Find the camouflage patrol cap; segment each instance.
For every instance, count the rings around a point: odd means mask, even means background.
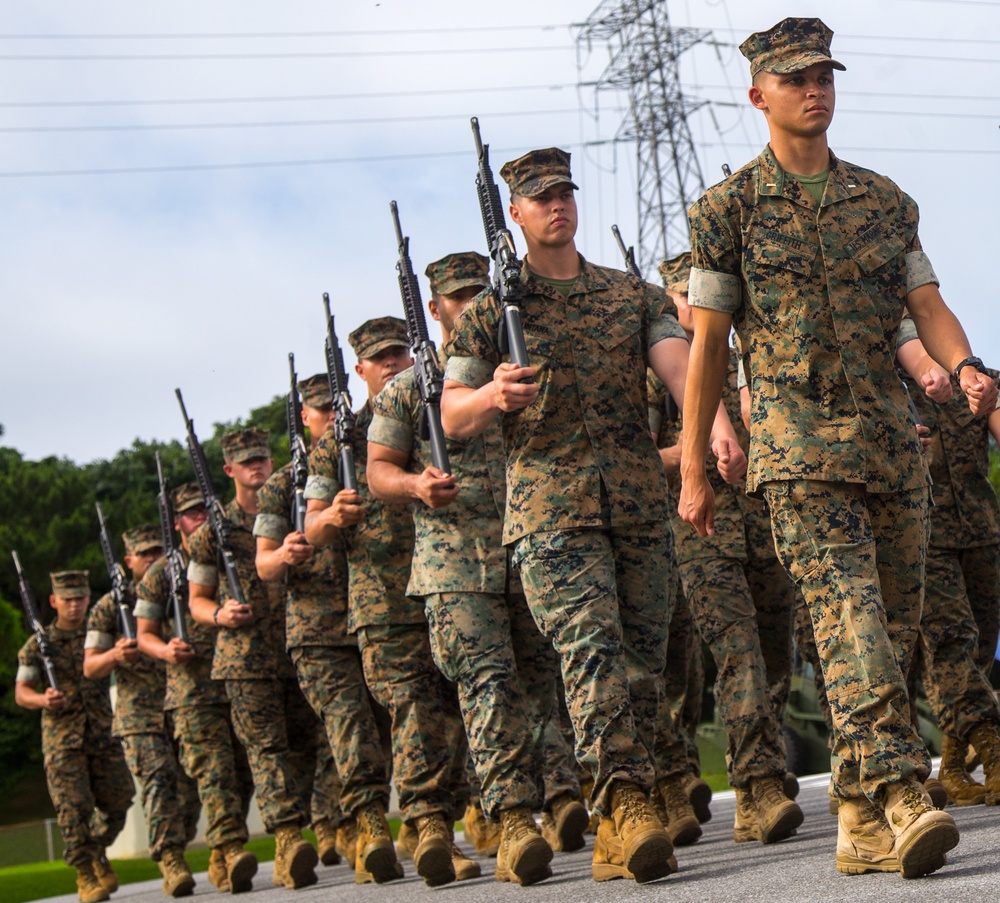
[[[90,596],[91,592],[89,584],[89,570],[72,570],[70,571],[54,572],[50,574],[52,594],[64,598],[77,598]]]
[[[268,434],[266,430],[255,428],[249,428],[226,433],[221,440],[221,445],[226,463],[240,463],[255,458],[270,458],[271,454],[268,444]]]
[[[137,554],[155,548],[162,548],[163,542],[159,525],[145,524],[125,531],[122,535],[126,553],[130,555]]]
[[[171,496],[174,513],[178,514],[194,507],[205,505],[204,498],[198,485],[196,482],[187,482],[174,489]]]
[[[407,334],[405,321],[396,317],[387,316],[368,320],[350,334],[348,339],[358,359],[370,358],[389,347],[400,347],[409,348],[409,340]]]
[[[333,403],[330,387],[329,375],[324,371],[301,381],[297,384],[301,396],[302,404],[314,408],[320,408],[331,407]]]
[[[549,148],[530,152],[515,160],[504,164],[500,171],[509,188],[512,195],[516,193],[529,198],[538,196],[550,187],[559,184],[567,184],[576,190],[578,186],[571,180],[570,161],[570,153],[557,148]]]
[[[804,18],[790,17],[784,19],[767,31],[754,33],[740,45],[740,51],[751,63],[751,78],[761,71],[783,74],[793,73],[818,63],[829,63],[833,68],[844,71],[846,66],[830,58],[830,47],[833,31],[818,18]]]
[[[428,265],[425,271],[433,294],[447,295],[467,287],[473,286],[485,288],[490,284],[489,275],[489,258],[476,252],[471,251],[448,255]]]
[[[692,253],[688,251],[662,262],[658,268],[665,288],[670,291],[687,294],[688,290],[689,277],[692,264]]]

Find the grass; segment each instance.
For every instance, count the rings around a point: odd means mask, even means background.
[[[0,869],[0,885],[3,889],[3,903],[21,903],[76,892],[76,871],[62,862],[43,862]],[[112,859],[112,864],[121,885],[160,878],[159,868],[151,859],[144,858]],[[272,835],[252,840],[245,847],[254,853],[260,862],[273,861],[275,851],[275,842]],[[184,854],[192,872],[203,872],[207,870],[210,851],[206,848],[188,849]],[[399,819],[390,819],[390,826],[395,837],[398,832]],[[310,830],[303,834],[312,841],[316,840]]]

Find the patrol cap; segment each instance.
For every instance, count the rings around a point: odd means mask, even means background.
[[[370,358],[389,347],[399,347],[410,348],[405,321],[396,317],[387,316],[368,320],[350,334],[348,339],[358,359]]]
[[[740,51],[750,62],[752,79],[761,71],[783,74],[793,73],[818,63],[829,63],[833,68],[844,71],[847,67],[830,57],[830,47],[833,31],[818,18],[789,17],[784,19],[767,31],[754,33],[740,45]]]
[[[130,555],[137,554],[155,548],[163,548],[163,541],[159,525],[144,524],[125,531],[122,535],[126,553]]]
[[[172,502],[174,513],[177,514],[200,505],[206,505],[200,489],[196,482],[187,482],[176,487],[172,492]]]
[[[324,371],[307,378],[298,382],[297,386],[301,396],[302,404],[314,408],[332,407],[333,402],[331,394],[328,374]]]
[[[576,190],[578,186],[571,180],[570,161],[570,153],[557,148],[548,148],[530,152],[515,160],[504,164],[500,171],[500,175],[506,182],[512,195],[517,194],[530,198],[540,195],[550,187],[559,184],[567,184]]]
[[[268,431],[258,428],[248,428],[225,433],[221,439],[221,445],[226,463],[240,463],[255,458],[270,458],[271,454],[268,443]]]
[[[687,251],[661,263],[658,267],[665,289],[687,295],[689,287],[689,277],[692,264],[692,257],[691,252]]]
[[[489,275],[489,258],[473,251],[448,255],[428,265],[425,270],[425,274],[429,280],[432,294],[447,295],[470,286],[485,288],[490,284]]]
[[[89,584],[89,571],[85,570],[70,570],[50,573],[52,594],[65,598],[77,598],[90,596],[91,592]]]

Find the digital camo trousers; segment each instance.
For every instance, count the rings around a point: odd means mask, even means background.
[[[390,755],[387,751],[387,738],[380,729],[375,702],[365,681],[360,653],[356,646],[306,646],[293,648],[291,652],[301,688],[314,711],[322,718],[341,784],[340,806],[347,817],[372,802],[378,802],[385,808],[389,802],[389,771]]]
[[[920,621],[929,502],[927,487],[891,494],[868,493],[863,485],[822,481],[786,481],[766,483],[763,491],[771,513],[776,550],[788,574],[800,588],[809,608],[835,730],[831,768],[835,795],[841,798],[867,797],[878,802],[884,785],[914,776],[923,781],[931,771],[929,753],[912,726],[904,676],[912,657]]]
[[[615,528],[548,531],[526,535],[516,543],[514,561],[519,567],[526,596],[538,628],[550,639],[560,656],[567,706],[574,728],[577,758],[594,776],[593,803],[599,815],[610,816],[612,783],[617,780],[634,783],[649,791],[655,778],[652,760],[658,705],[658,679],[663,670],[672,601],[667,573],[672,559],[670,533],[664,522]]]
[[[115,840],[125,823],[126,816],[134,795],[134,784],[118,741],[114,740],[104,745],[89,749],[55,748],[47,751],[44,762],[49,794],[56,812],[58,825],[64,841],[64,861],[71,866],[77,866],[99,856]]]
[[[465,767],[468,756],[468,746],[455,688],[446,680],[434,662],[426,622],[406,625],[369,625],[358,630],[358,638],[366,681],[375,699],[388,710],[391,718],[393,773],[403,819],[411,823],[422,816],[439,813],[448,818],[460,818],[469,800],[469,787]]]
[[[488,818],[498,822],[500,811],[526,805],[537,811],[543,804],[543,757],[541,745],[543,730],[553,708],[559,661],[550,643],[539,633],[522,594],[442,593],[424,597],[434,659],[444,676],[456,684],[472,758],[479,781],[481,807]]]
[[[316,758],[317,718],[294,679],[226,679],[226,692],[230,700],[234,731],[245,748],[253,777],[257,803],[266,830],[272,834],[277,827],[289,825],[301,828],[308,824]]]

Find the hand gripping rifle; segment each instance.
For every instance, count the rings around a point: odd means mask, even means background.
[[[159,485],[158,502],[159,516],[166,563],[166,570],[169,586],[169,599],[174,625],[174,633],[184,644],[190,644],[185,617],[187,591],[187,583],[183,555],[174,542],[174,523],[175,519],[168,485],[164,477],[159,451],[155,455]]]
[[[408,238],[403,236],[399,220],[397,204],[391,200],[390,207],[394,223],[399,254],[397,265],[398,279],[407,325],[407,331],[414,359],[414,379],[422,401],[422,408],[419,421],[419,431],[421,439],[430,441],[433,465],[445,473],[450,473],[450,466],[440,414],[440,407],[443,390],[443,376],[438,365],[435,346],[429,339],[419,287],[408,252]]]
[[[515,252],[513,238],[507,227],[498,188],[491,170],[488,156],[489,146],[482,144],[477,117],[472,117],[471,122],[478,156],[477,193],[490,256],[493,262],[493,291],[502,308],[502,317],[499,329],[498,346],[501,354],[509,353],[511,361],[521,367],[529,367],[521,321],[519,279],[522,265]]]
[[[192,420],[188,417],[181,392],[179,388],[175,390],[181,409],[187,432],[187,445],[196,479],[208,510],[209,522],[217,543],[219,555],[221,559],[232,598],[241,605],[246,604],[230,542],[230,532],[231,526],[220,501],[214,490],[207,461],[203,448],[197,437]]]
[[[340,345],[335,330],[334,319],[331,313],[328,293],[323,293],[323,299],[327,320],[327,336],[325,340],[325,353],[332,400],[336,413],[334,428],[337,441],[340,450],[339,479],[342,486],[346,489],[357,491],[357,480],[353,454],[353,443],[356,418],[352,409],[352,404],[348,388],[348,381]]]
[[[48,683],[53,690],[59,692],[59,687],[56,679],[52,653],[47,633],[41,623],[33,594],[29,584],[23,572],[16,549],[12,554],[18,577],[21,601],[30,626],[35,635],[39,653]]]
[[[123,636],[129,641],[136,641],[135,627],[128,603],[128,579],[123,567],[116,559],[114,548],[101,507],[100,502],[95,502],[100,531],[100,544],[111,583],[111,594],[118,611]]]
[[[626,270],[629,275],[640,282],[644,280],[635,259],[634,246],[626,247],[616,224],[610,227],[625,261]],[[664,385],[665,396],[664,417],[667,422],[675,422],[678,417],[678,408],[668,388]]]
[[[302,430],[302,410],[300,402],[293,354],[289,352],[290,388],[286,403],[286,416],[288,428],[289,448],[291,455],[291,471],[294,494],[292,509],[292,520],[295,531],[304,534],[306,506],[304,495],[308,474],[308,455]]]

